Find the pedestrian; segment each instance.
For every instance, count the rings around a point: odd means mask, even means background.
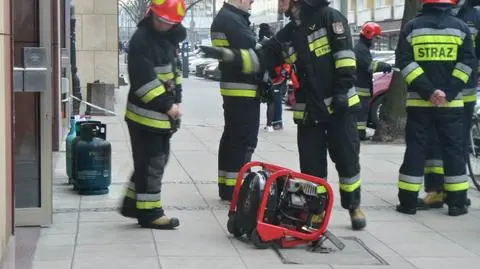
[[[248,74],[253,73],[261,74],[266,70],[270,71],[283,62],[295,64],[300,82],[300,89],[295,92],[296,104],[294,111],[294,121],[297,125],[297,141],[299,152],[301,172],[327,179],[327,149],[332,160],[335,164],[340,178],[340,194],[342,207],[348,210],[351,220],[352,229],[361,230],[366,226],[365,216],[360,207],[361,202],[359,152],[360,143],[356,129],[355,107],[358,107],[360,101],[354,87],[356,63],[347,19],[336,9],[329,7],[329,0],[283,0],[279,5],[291,21],[272,38],[256,50],[229,49],[210,47],[201,47],[207,57],[217,58],[227,62]]]
[[[427,153],[427,159],[425,162],[425,197],[418,200],[418,209],[442,208],[444,203],[444,172],[441,146],[434,128],[431,129],[429,147]],[[459,0],[453,11],[456,17],[464,21],[468,26],[472,35],[472,39],[474,46],[476,56],[480,55],[480,38],[477,36],[480,29],[480,12],[474,7],[479,5],[480,1],[466,0]],[[464,120],[466,148],[466,158],[468,158],[468,148],[470,140],[470,131],[474,108],[477,100],[477,78],[472,74],[466,88],[462,90],[464,105]]]
[[[369,110],[369,104],[372,94],[373,85],[372,80],[374,72],[382,72],[387,73],[391,72],[392,68],[390,64],[379,61],[373,61],[370,49],[372,48],[374,39],[379,37],[382,33],[380,25],[373,22],[368,22],[362,26],[358,43],[355,45],[354,50],[357,62],[355,87],[358,95],[359,95],[361,104],[357,114],[357,130],[361,141],[362,140],[368,140],[366,132]]]
[[[267,108],[266,113],[267,123],[265,129],[268,132],[273,132],[274,128],[273,127],[274,118],[276,117],[275,112],[276,114],[276,109],[275,104],[276,106],[275,98],[276,100],[275,93],[275,82],[272,82],[274,83],[270,86],[271,88],[267,91],[271,94],[267,94],[265,100],[261,100],[263,101],[267,104]],[[259,38],[258,42],[261,44],[265,42],[273,36],[273,33],[269,25],[265,23],[261,23],[259,26]]]
[[[145,18],[139,22],[136,30],[129,43],[128,70],[131,86],[128,98],[125,117],[129,131],[134,167],[130,182],[121,210],[121,214],[126,217],[137,218],[141,227],[159,229],[171,229],[179,225],[179,219],[166,216],[161,201],[161,192],[162,180],[169,157],[170,149],[170,138],[179,127],[179,120],[182,115],[180,105],[182,99],[181,76],[175,69],[176,48],[178,43],[186,38],[186,30],[181,24],[184,17],[185,5],[184,0],[153,0],[150,5]]]
[[[398,46],[396,52],[396,61],[407,84],[407,103],[406,148],[404,159],[399,171],[398,196],[400,203],[396,208],[397,211],[406,214],[415,214],[417,209],[418,197],[424,178],[424,166],[427,154],[430,132],[434,131],[438,138],[443,160],[445,201],[448,206],[448,216],[458,216],[468,213],[467,202],[468,178],[466,174],[464,108],[464,102],[461,91],[468,86],[469,79],[472,75],[476,80],[476,72],[478,64],[476,59],[470,30],[466,23],[452,15],[452,8],[457,0],[422,0],[423,6],[419,14],[414,19],[407,23],[400,33]]]
[[[222,200],[231,201],[239,170],[244,164],[250,161],[257,144],[259,127],[260,107],[260,100],[257,94],[258,84],[255,76],[245,74],[227,62],[219,62],[219,68],[221,72],[220,85],[220,91],[223,99],[224,119],[225,124],[219,147],[218,162],[218,179],[219,195]],[[211,28],[212,45],[221,48],[254,49],[256,45],[256,36],[250,27],[249,14],[253,0],[227,0],[214,19]]]

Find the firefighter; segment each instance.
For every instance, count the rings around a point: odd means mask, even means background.
[[[423,182],[424,168],[430,131],[434,127],[443,154],[445,200],[448,206],[448,215],[456,216],[468,213],[467,203],[468,178],[466,174],[464,114],[464,103],[461,91],[467,87],[470,75],[475,75],[478,65],[475,55],[470,30],[464,22],[454,17],[450,10],[457,0],[422,0],[423,6],[418,16],[406,24],[400,33],[398,46],[396,52],[396,61],[408,86],[407,99],[406,147],[403,163],[399,171],[398,196],[400,203],[396,208],[398,212],[409,214],[416,214],[417,198]]]
[[[351,35],[346,18],[336,9],[329,7],[329,0],[285,0],[280,3],[281,10],[285,10],[291,21],[272,38],[255,51],[251,49],[236,50],[202,47],[207,57],[217,58],[224,62],[228,62],[244,73],[256,73],[263,78],[265,69],[274,78],[273,68],[285,62],[295,65],[300,82],[300,88],[295,94],[294,120],[297,125],[297,142],[299,151],[301,172],[327,179],[327,149],[338,171],[340,183],[341,206],[350,212],[352,228],[356,230],[363,229],[366,225],[365,215],[360,208],[360,190],[359,139],[356,129],[355,107],[358,107],[360,101],[354,87],[356,62],[352,46]]]
[[[245,74],[234,68],[229,63],[221,62],[218,67],[221,71],[220,92],[223,98],[224,120],[225,124],[219,147],[218,162],[218,181],[219,195],[222,200],[231,201],[233,192],[239,170],[244,164],[250,161],[257,144],[257,138],[259,129],[260,111],[260,101],[257,91],[258,87],[254,76]],[[230,0],[225,2],[215,18],[211,26],[211,37],[212,45],[217,47],[241,49],[253,49],[256,45],[256,36],[250,27],[249,12],[252,0]]]
[[[354,50],[357,63],[355,87],[360,98],[361,106],[357,114],[357,130],[359,134],[360,140],[367,140],[366,132],[369,108],[369,102],[372,95],[372,73],[377,72],[382,72],[387,73],[391,72],[392,68],[390,64],[378,61],[373,61],[370,49],[373,45],[373,40],[381,35],[381,26],[373,22],[368,22],[361,27],[359,42],[355,45]]]
[[[443,207],[444,197],[443,189],[444,175],[443,163],[441,147],[437,136],[434,130],[432,130],[430,138],[429,148],[427,154],[427,159],[425,163],[425,188],[426,196],[418,201],[418,209],[440,208]],[[457,5],[453,10],[454,14],[468,24],[472,37],[473,44],[477,58],[480,53],[480,38],[478,38],[478,32],[480,29],[480,13],[474,8],[474,4],[478,5],[479,3],[474,3],[470,0],[459,0]],[[464,105],[464,121],[466,144],[467,150],[468,148],[471,124],[473,113],[477,98],[476,91],[477,81],[477,77],[472,75],[466,88],[462,90]],[[468,150],[466,153],[466,159],[468,156]]]
[[[186,30],[181,24],[184,17],[185,9],[184,0],[153,0],[150,5],[145,18],[139,22],[136,31],[129,42],[128,70],[131,86],[128,96],[125,116],[130,136],[133,157],[134,169],[127,192],[122,205],[121,214],[126,217],[137,218],[141,227],[159,229],[171,229],[179,225],[179,219],[167,217],[164,213],[161,202],[161,188],[163,174],[169,158],[170,140],[172,135],[178,128],[181,115],[180,105],[182,98],[181,77],[176,68],[175,64],[177,44],[186,38]]]

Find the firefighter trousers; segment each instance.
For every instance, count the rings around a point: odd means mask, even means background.
[[[360,143],[356,127],[356,118],[354,112],[349,112],[342,115],[334,115],[330,121],[325,122],[297,124],[297,141],[299,153],[301,172],[322,178],[327,179],[327,149],[331,159],[335,164],[340,180],[340,188],[341,204],[344,209],[355,209],[359,207],[361,202],[360,189],[361,184],[359,158]]]
[[[468,189],[468,178],[466,175],[465,144],[464,111],[463,107],[457,108],[407,107],[407,121],[405,133],[406,137],[406,149],[403,162],[400,168],[398,187],[399,189],[398,196],[401,206],[408,209],[412,209],[416,208],[418,195],[424,179],[424,168],[428,147],[430,132],[433,127],[435,129],[439,142],[443,158],[444,175],[444,189],[446,194],[446,202],[448,206],[456,206],[461,207],[465,205],[466,199],[466,193]]]
[[[218,166],[218,179],[219,195],[222,200],[231,200],[239,171],[243,165],[251,161],[252,156],[257,145],[259,128],[260,112],[260,101],[258,98],[236,97],[231,97],[223,96],[224,102],[223,106],[224,110],[224,118],[225,124],[223,133],[219,143]]]
[[[360,102],[360,108],[359,108],[356,116],[357,120],[357,130],[359,133],[366,132],[368,117],[370,96],[360,95],[359,94]]]
[[[162,180],[166,166],[168,162],[170,150],[170,134],[160,134],[129,126],[129,131],[133,158],[134,168],[123,204],[124,210],[134,210],[139,221],[150,222],[164,215],[164,211],[161,202],[161,194]]]
[[[437,135],[434,126],[430,133],[427,155],[427,159],[425,163],[425,192],[439,192],[443,191],[444,178],[444,174],[442,152],[441,146]],[[466,158],[468,158],[468,150],[470,143],[470,132],[472,121],[473,113],[476,102],[464,102],[464,116],[465,136],[465,140]]]

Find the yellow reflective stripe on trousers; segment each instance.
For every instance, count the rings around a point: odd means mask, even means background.
[[[125,196],[131,199],[136,200],[136,196],[135,185],[133,182],[129,182],[129,186],[127,188]]]
[[[225,34],[220,32],[211,32],[211,41],[213,46],[220,47],[226,47],[230,46],[230,44]]]
[[[304,117],[304,113],[306,106],[306,104],[304,103],[295,103],[295,104],[292,109],[293,109],[293,119],[296,120],[302,120]]]
[[[430,159],[425,161],[424,173],[427,174],[434,174],[443,175],[444,173],[443,164],[443,160],[434,159]]]
[[[462,90],[462,94],[464,103],[476,102],[477,100],[477,89],[475,88],[467,88]]]
[[[348,106],[351,107],[360,103],[360,99],[357,93],[355,88],[353,87],[354,88],[350,88],[347,93],[348,101]],[[324,103],[326,106],[329,113],[332,114],[334,111],[332,107],[333,96],[328,98],[324,99]]]
[[[413,81],[424,73],[423,69],[415,62],[413,62],[411,63],[401,70],[401,73],[404,78],[406,82],[406,83],[410,85]]]
[[[257,85],[244,83],[225,82],[221,82],[220,85],[221,95],[223,96],[240,97],[252,97],[252,98],[256,97],[257,93],[256,88],[257,90]]]
[[[367,126],[367,122],[363,121],[361,122],[357,122],[357,130],[366,130]]]
[[[153,209],[157,209],[162,207],[160,199],[161,199],[161,194],[159,193],[152,194],[144,193],[137,193],[136,198],[137,198],[136,205],[137,209],[146,210]]]
[[[453,192],[458,191],[464,191],[469,189],[469,177],[465,175],[461,175],[459,176],[445,176],[444,179],[445,179],[444,186],[444,190],[447,191]]]
[[[355,87],[358,95],[362,97],[369,97],[371,96],[370,89],[366,88],[359,87]]]
[[[155,79],[145,84],[135,91],[135,95],[139,97],[142,102],[147,103],[154,99],[155,98],[165,93],[166,91],[162,83],[157,79]]]
[[[406,107],[428,107],[449,108],[454,108],[463,107],[464,105],[463,97],[461,93],[458,94],[455,99],[451,101],[444,105],[438,106],[432,105],[434,104],[429,101],[425,100],[421,98],[419,94],[415,92],[408,92],[407,95]]]
[[[165,114],[149,110],[136,106],[131,103],[127,103],[126,113],[125,117],[141,125],[159,129],[170,129],[171,125],[169,117]]]
[[[356,61],[354,52],[350,50],[342,50],[337,52],[333,55],[335,60],[335,66],[337,69],[347,67],[351,67],[355,68],[356,66]]]
[[[339,179],[340,185],[340,190],[346,192],[352,192],[358,189],[361,185],[360,174],[358,174],[352,177],[340,177],[340,181]]]
[[[419,192],[421,189],[423,181],[423,176],[419,177],[414,176],[410,176],[402,174],[399,175],[398,187],[399,189],[408,191],[413,192]]]
[[[220,170],[218,172],[218,184],[224,185],[232,187],[236,185],[238,174],[237,172],[228,172]]]
[[[462,63],[458,62],[455,66],[455,67],[452,73],[452,76],[459,79],[466,84],[468,81],[471,74],[472,70],[470,67]]]

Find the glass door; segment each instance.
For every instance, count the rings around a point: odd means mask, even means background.
[[[15,226],[46,226],[52,223],[52,104],[52,80],[51,75],[52,71],[51,50],[51,0],[16,0],[13,4],[13,13],[15,18],[22,18],[14,21],[14,64],[18,67],[23,67],[23,63],[28,60],[28,55],[22,50],[26,47],[41,47],[46,48],[45,56],[47,71],[45,91],[37,92],[25,92],[26,83],[24,83],[24,92],[14,92],[14,121],[14,141],[13,145],[15,208]]]

